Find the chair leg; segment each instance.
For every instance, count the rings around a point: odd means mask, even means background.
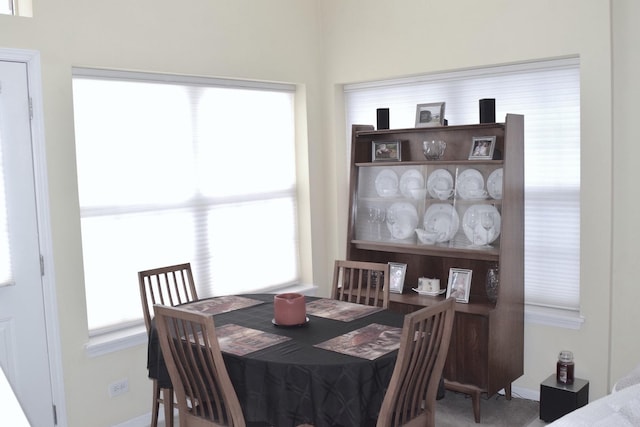
[[[478,388],[474,386],[470,386],[453,381],[449,381],[445,379],[444,381],[446,389],[448,389],[456,392],[460,392],[465,394],[471,396],[475,423],[480,423],[480,398],[482,391]]]
[[[165,427],[173,427],[174,423],[173,410],[174,409],[173,390],[172,388],[162,388],[163,394],[163,402],[165,418]]]
[[[152,413],[152,417],[150,427],[157,427],[158,423],[159,406],[160,394],[160,388],[157,381],[155,379],[153,382],[153,390]]]

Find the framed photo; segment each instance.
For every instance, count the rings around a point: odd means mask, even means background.
[[[372,141],[372,162],[387,161],[401,161],[401,141]]]
[[[389,280],[390,288],[390,292],[395,293],[402,293],[403,291],[405,276],[406,272],[407,264],[390,262],[389,264],[390,270],[390,276]]]
[[[440,126],[444,125],[445,102],[434,103],[418,104],[416,108],[416,114],[415,127],[421,127]]]
[[[450,268],[449,273],[446,297],[454,297],[458,303],[468,303],[469,299],[472,274],[472,270],[455,268]]]
[[[469,160],[482,159],[493,159],[494,149],[495,149],[496,137],[494,136],[485,136],[481,137],[472,137],[472,143],[471,148],[469,156]]]

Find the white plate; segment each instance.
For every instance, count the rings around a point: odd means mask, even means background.
[[[492,198],[497,200],[502,199],[503,179],[503,168],[500,168],[493,171],[489,176],[487,180],[487,189],[489,194]]]
[[[452,196],[454,180],[452,175],[447,169],[436,169],[429,175],[427,182],[427,189],[432,198],[443,200],[445,200]]]
[[[425,184],[424,180],[424,176],[418,170],[414,169],[410,169],[402,174],[399,185],[400,191],[404,196],[408,198],[412,198],[414,193],[413,194],[412,190],[419,190],[424,188]]]
[[[417,211],[413,204],[406,202],[393,203],[387,210],[386,215],[386,223],[392,237],[396,239],[405,239],[412,237],[419,221]]]
[[[424,229],[428,231],[434,231],[439,234],[435,241],[440,243],[451,240],[457,232],[459,228],[459,217],[453,206],[447,203],[438,203],[430,206],[425,213],[423,220]]]
[[[456,186],[459,195],[464,199],[479,199],[486,198],[486,193],[484,190],[484,179],[481,173],[475,169],[467,169],[460,173],[457,179]]]
[[[500,234],[501,217],[499,212],[494,206],[486,204],[475,204],[468,208],[463,217],[463,230],[472,245],[480,246],[487,245],[495,241]],[[485,228],[482,223],[482,218],[489,214],[492,219],[490,228]]]
[[[391,169],[384,169],[376,176],[375,183],[375,187],[377,194],[381,197],[395,197],[398,193],[398,184],[399,182],[397,174]]]
[[[420,290],[416,288],[413,288],[411,289],[421,295],[432,296],[436,296],[444,293],[448,289],[442,289],[439,291],[433,292]]]

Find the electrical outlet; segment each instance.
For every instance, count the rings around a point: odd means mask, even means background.
[[[129,387],[128,380],[126,377],[125,379],[119,380],[114,382],[109,385],[109,396],[112,398],[116,397],[129,391]]]

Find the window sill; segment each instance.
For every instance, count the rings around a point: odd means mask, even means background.
[[[84,349],[88,357],[92,358],[123,350],[134,347],[139,345],[146,344],[148,338],[146,328],[144,324],[140,326],[129,327],[90,338]]]
[[[558,327],[570,329],[579,330],[584,322],[584,318],[579,312],[568,310],[545,307],[530,305],[525,305],[525,323],[538,324]]]
[[[141,345],[146,345],[148,338],[146,328],[143,324],[141,325],[127,327],[95,336],[89,338],[89,342],[85,346],[85,350],[88,357],[93,358]],[[311,296],[315,295],[317,287],[313,285],[292,285],[282,289],[268,291],[267,293],[296,292]]]

